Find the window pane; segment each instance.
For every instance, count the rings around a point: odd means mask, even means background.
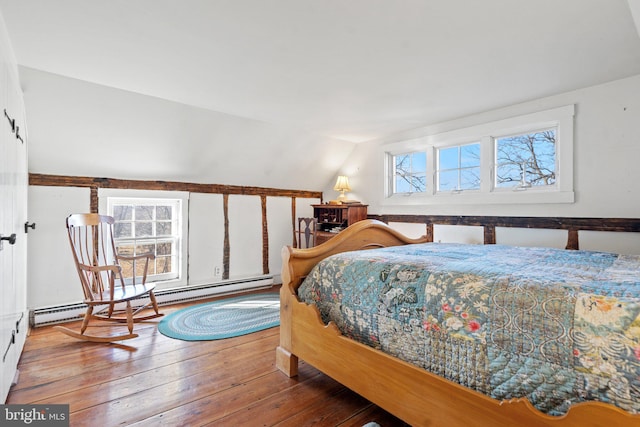
[[[155,245],[153,244],[144,244],[140,245],[137,245],[135,249],[136,251],[136,255],[149,254],[147,253],[155,254]]]
[[[439,160],[439,170],[454,169],[458,168],[458,147],[453,147],[449,148],[443,149],[438,150]]]
[[[461,182],[460,183],[460,189],[465,190],[475,190],[480,188],[480,170],[479,166],[474,168],[462,169],[460,175]]]
[[[159,220],[171,220],[172,218],[172,211],[171,206],[157,206],[156,209],[156,219]]]
[[[480,166],[480,144],[469,144],[461,147],[460,156],[460,167],[464,168],[471,167]]]
[[[135,229],[135,237],[148,237],[152,236],[153,231],[152,222],[136,222]]]
[[[476,190],[480,188],[480,143],[469,144],[445,148],[438,150],[438,191],[467,190]]]
[[[132,218],[133,206],[129,205],[117,205],[119,206],[114,206],[112,215],[116,221],[130,221]]]
[[[406,179],[399,177],[396,178],[395,192],[398,193],[407,193],[411,191],[411,185]]]
[[[458,173],[457,169],[452,171],[445,171],[439,173],[439,186],[438,191],[449,191],[458,189]]]
[[[426,152],[415,152],[413,153],[403,154],[394,156],[394,192],[399,193],[422,192],[426,191]]]
[[[159,257],[156,261],[156,274],[159,274],[171,272],[171,257]]]
[[[171,242],[167,242],[163,243],[159,243],[157,246],[157,255],[169,255],[171,254],[172,244]]]
[[[115,239],[116,238],[128,238],[132,236],[132,224],[130,223],[120,223],[116,222],[114,226]]]
[[[417,152],[411,154],[411,167],[412,173],[426,173],[426,152]]]
[[[133,265],[132,261],[121,260],[119,264],[122,268],[122,273],[124,278],[131,278],[132,276],[133,269]]]
[[[496,187],[530,186],[547,186],[556,184],[556,128],[542,131],[513,136],[496,138]]]
[[[137,206],[136,209],[136,221],[152,220],[153,218],[154,206]]]
[[[172,223],[170,222],[157,222],[156,225],[156,236],[171,236],[172,228]]]
[[[125,256],[133,256],[134,254],[134,246],[132,245],[118,245],[117,248],[118,255]]]
[[[413,191],[417,191],[424,192],[426,188],[426,176],[424,175],[415,175],[411,177],[411,186],[413,189]]]

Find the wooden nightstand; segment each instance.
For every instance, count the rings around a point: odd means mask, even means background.
[[[316,240],[315,244],[318,245],[330,239],[345,228],[357,222],[367,218],[367,205],[359,204],[347,204],[339,205],[322,204],[318,205],[312,205],[314,210],[314,216],[317,220],[318,228],[316,232]]]

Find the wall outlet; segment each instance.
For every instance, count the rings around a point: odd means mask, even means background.
[[[220,277],[221,275],[221,270],[219,266],[215,266],[214,269],[214,277]]]

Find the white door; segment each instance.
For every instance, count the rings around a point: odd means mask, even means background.
[[[0,72],[0,97],[2,112],[0,131],[0,314],[0,361],[2,369],[0,371],[0,401],[5,402],[10,387],[15,375],[18,361],[25,341],[28,324],[28,314],[26,308],[26,264],[27,244],[24,224],[27,220],[27,192],[28,180],[26,130],[22,97],[17,82],[3,65]]]

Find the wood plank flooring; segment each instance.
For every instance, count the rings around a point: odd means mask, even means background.
[[[49,326],[32,329],[19,364],[20,375],[18,384],[11,389],[6,403],[70,404],[70,426],[160,426],[324,426],[359,427],[372,420],[385,427],[407,425],[399,420],[305,363],[301,361],[299,377],[289,378],[275,368],[275,351],[279,338],[279,327],[244,336],[216,341],[188,342],[165,337],[157,331],[157,319],[145,323],[137,324],[135,330],[140,336],[134,339],[110,344],[81,342],[54,330]],[[189,305],[204,302],[197,302],[161,307],[162,312],[166,314]]]

